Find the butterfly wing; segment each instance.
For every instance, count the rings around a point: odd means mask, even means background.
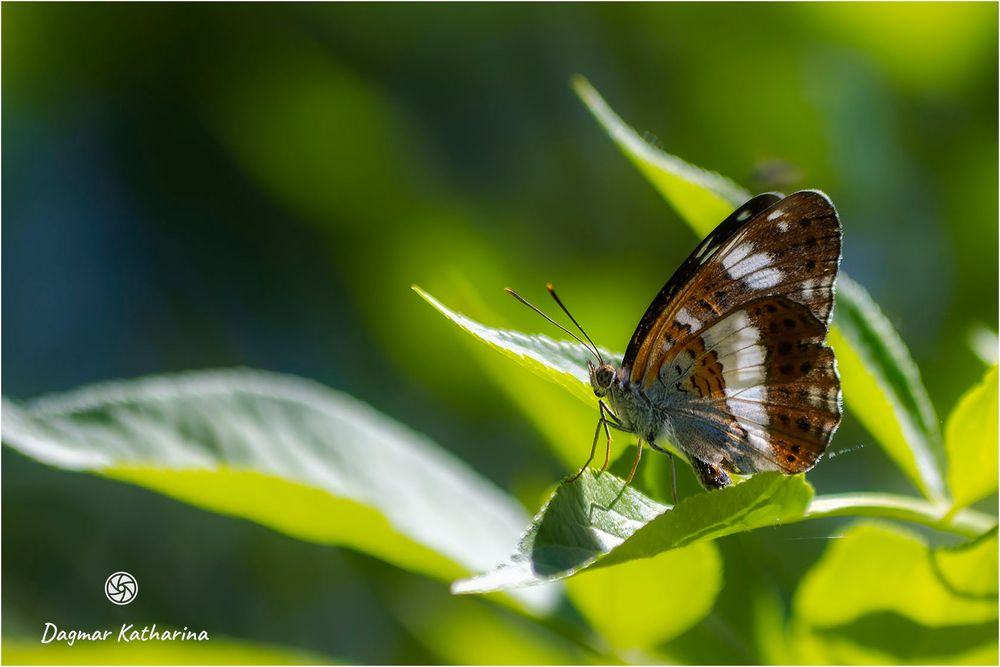
[[[651,304],[632,337],[623,360],[625,378],[648,391],[658,378],[662,366],[670,362],[702,330],[718,320],[720,316],[762,296],[782,296],[806,306],[826,328],[832,315],[834,284],[839,266],[841,247],[841,226],[833,205],[823,193],[816,191],[800,191],[782,199],[776,194],[761,195],[750,200],[722,223],[696,248]]]
[[[745,473],[775,470],[793,474],[810,469],[822,454],[841,420],[841,392],[833,352],[824,342],[828,327],[805,306],[781,296],[758,298],[725,315],[682,344],[674,360],[662,366],[656,381],[646,394],[654,401],[670,405],[670,434],[684,449],[703,461]]]
[[[754,219],[762,212],[781,200],[782,196],[776,193],[767,193],[756,196],[741,206],[716,227],[690,254],[659,292],[645,312],[633,334],[625,353],[622,366],[627,371],[631,369],[644,342],[650,339],[651,331],[660,324],[666,311],[680,291],[690,283],[704,263],[704,260],[712,257],[720,247],[726,246],[736,233],[750,220]]]

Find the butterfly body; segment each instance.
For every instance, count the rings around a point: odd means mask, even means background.
[[[729,474],[750,474],[774,469],[791,475],[811,468],[822,455],[842,417],[840,383],[832,350],[824,344],[833,308],[834,285],[840,261],[841,227],[835,210],[825,194],[803,190],[787,197],[772,194],[759,195],[740,207],[700,243],[656,297],[635,330],[621,365],[590,365],[590,379],[596,395],[611,404],[601,408],[601,422],[634,434],[651,447],[665,451],[662,443],[669,442],[686,454],[704,487],[715,488],[730,484]]]

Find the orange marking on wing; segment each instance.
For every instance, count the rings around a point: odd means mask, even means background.
[[[690,376],[700,396],[707,398],[725,398],[723,374],[723,367],[718,361],[718,354],[714,351],[706,352],[703,341],[699,337],[697,353],[699,358]]]
[[[637,363],[633,368],[633,372],[640,374],[642,387],[647,391],[656,382],[663,364],[667,361],[675,358],[680,348],[679,341],[689,334],[690,326],[680,324],[676,319],[671,321],[663,335],[649,336],[640,349],[640,355],[637,359]],[[670,349],[666,351],[660,350],[658,359],[652,361],[653,368],[646,366],[646,360],[651,353],[650,348],[654,345],[662,346],[664,342],[669,343]],[[657,322],[658,329],[663,322]],[[641,357],[642,363],[638,363]]]
[[[695,291],[692,284],[688,285],[664,310],[641,345],[632,368],[633,373],[645,377],[658,371],[665,359],[672,359],[678,355],[678,343],[683,343],[693,332],[690,326],[680,324],[676,317],[681,305],[686,302],[689,316],[693,316],[699,323],[699,328],[716,319],[724,311],[708,297],[695,300],[689,299],[689,294]],[[667,336],[672,337],[674,344],[669,351],[660,352],[658,348]],[[647,388],[652,381],[644,379],[643,383]]]

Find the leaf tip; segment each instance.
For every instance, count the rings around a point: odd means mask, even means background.
[[[414,292],[431,305],[439,310],[441,309],[441,304],[433,297],[416,284],[412,284],[410,287]]]
[[[606,108],[606,103],[600,94],[587,78],[580,74],[576,74],[571,77],[570,82],[571,87],[587,108],[600,119],[602,116],[599,112]]]
[[[579,96],[583,97],[594,90],[588,79],[583,75],[579,73],[574,73],[570,78],[570,86]]]
[[[470,584],[471,578],[452,581],[449,590],[452,595],[466,595],[473,592],[470,588]]]
[[[498,576],[505,570],[505,566],[499,566],[494,570],[478,574],[474,574],[461,579],[454,580],[450,586],[450,593],[453,595],[461,595],[484,594],[496,592],[512,586],[504,586],[502,582],[498,582]]]

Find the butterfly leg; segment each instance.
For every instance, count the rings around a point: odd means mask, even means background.
[[[699,480],[703,487],[709,490],[723,488],[732,484],[731,480],[725,471],[721,468],[703,461],[695,457],[691,457],[691,461]]]
[[[592,462],[596,452],[596,446],[600,432],[603,427],[607,439],[605,461],[600,471],[605,472],[609,464],[612,439],[610,431],[612,428],[626,432],[629,432],[622,424],[620,420],[604,402],[605,401],[599,401],[600,417],[595,432],[589,457],[578,473],[568,480],[569,483],[576,481],[583,473]]]
[[[605,404],[603,400],[599,402],[602,421],[606,436],[606,451],[605,460],[600,470],[602,473],[606,471],[609,465],[612,439],[609,426],[609,415],[615,422],[616,427],[620,423],[617,418]]]
[[[670,462],[671,474],[671,484],[672,500],[673,506],[677,504],[676,468],[675,463],[675,458],[673,454],[668,452]]]
[[[641,457],[643,446],[643,440],[639,439],[637,443],[637,449],[636,456],[633,462],[630,472],[625,481],[625,485],[628,486],[631,482],[637,469]]]
[[[576,475],[575,475],[567,481],[571,483],[577,480],[583,473],[591,463],[595,455],[597,442],[602,426],[607,430],[607,425],[602,410],[602,414],[597,425],[592,443],[592,447],[588,458]],[[610,435],[608,435],[609,441],[608,447],[610,451]]]

